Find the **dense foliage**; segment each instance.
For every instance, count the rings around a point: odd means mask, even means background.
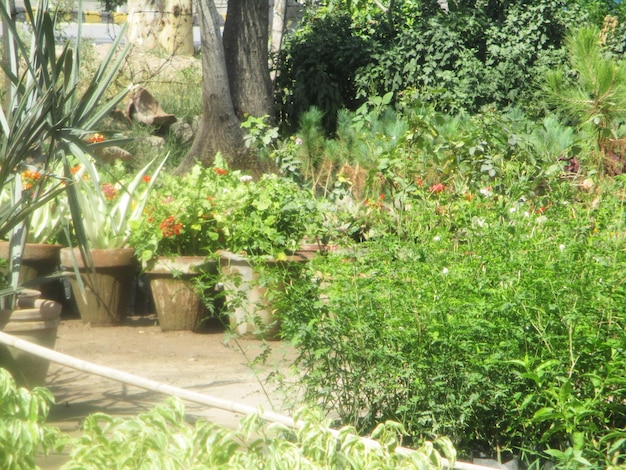
[[[624,323],[625,181],[619,166],[607,172],[607,162],[622,162],[621,72],[623,64],[610,39],[616,34],[605,28],[582,27],[567,36],[561,67],[533,78],[549,99],[546,109],[555,112],[539,119],[512,106],[504,113],[491,106],[474,113],[445,114],[423,94],[423,88],[405,89],[395,99],[392,92],[370,97],[354,111],[340,111],[334,139],[325,138],[319,109],[304,112],[296,139],[287,141],[272,153],[283,171],[313,182],[317,193],[335,201],[334,222],[342,235],[339,253],[317,258],[303,282],[292,282],[285,291],[280,309],[284,338],[293,341],[299,350],[297,385],[309,398],[365,432],[385,418],[401,421],[414,439],[449,435],[463,458],[487,455],[502,460],[516,456],[537,469],[547,461],[561,468],[616,468],[625,465]]]
[[[18,388],[10,374],[4,369],[0,368],[0,468],[7,470],[15,470],[36,469],[35,457],[41,452],[47,454],[53,450],[58,450],[63,447],[66,439],[61,437],[57,429],[45,425],[50,405],[53,401],[51,393],[45,388],[36,388],[31,391],[24,388]]]
[[[625,427],[623,393],[626,382],[622,332],[625,321],[621,306],[624,301],[624,184],[622,179],[613,187],[575,203],[565,187],[543,199],[520,199],[497,196],[489,191],[461,195],[425,190],[416,191],[406,218],[411,219],[412,241],[393,236],[380,238],[316,260],[311,280],[289,291],[283,322],[284,335],[296,343],[301,354],[296,364],[308,397],[339,413],[343,421],[367,429],[384,419],[401,420],[413,437],[449,435],[463,454],[509,450],[532,459],[549,449],[583,449],[587,457],[611,463],[611,453],[623,449],[616,431]]]
[[[320,413],[313,410],[301,410],[296,416],[302,426],[295,430],[281,424],[264,422],[257,414],[243,418],[238,430],[228,430],[200,418],[193,426],[186,423],[183,404],[178,399],[171,399],[166,403],[132,419],[116,419],[101,413],[92,415],[86,419],[83,435],[74,440],[69,462],[63,466],[63,470],[112,468],[125,469],[148,468],[193,468],[197,469],[220,468],[237,469],[266,468],[300,468],[313,469],[334,468],[360,469],[366,468],[413,469],[443,469],[441,453],[454,459],[454,452],[446,439],[436,442],[437,450],[430,441],[411,454],[402,454],[394,451],[401,439],[402,429],[393,423],[380,425],[374,435],[380,440],[369,447],[355,436],[353,429],[347,427],[335,434],[330,431],[326,420]]]
[[[391,92],[397,94],[408,88],[417,88],[424,99],[436,105],[439,110],[455,112],[461,110],[475,112],[485,105],[505,106],[526,103],[532,99],[535,78],[564,59],[563,43],[568,27],[579,24],[588,15],[571,0],[538,0],[531,2],[449,2],[448,13],[429,1],[392,1],[393,11],[384,12],[374,7],[355,9],[349,19],[343,8],[330,7],[312,10],[303,22],[303,26],[287,39],[279,65],[277,85],[279,116],[293,125],[297,124],[299,116],[314,105],[323,111],[325,128],[331,133],[335,130],[337,108],[343,106],[353,110],[365,97]]]

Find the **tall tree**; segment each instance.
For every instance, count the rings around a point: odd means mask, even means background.
[[[162,0],[129,0],[128,5],[128,25],[126,33],[129,42],[136,46],[147,49],[153,49],[158,45],[163,11]]]
[[[268,0],[240,0],[229,2],[223,35],[224,48],[232,100],[238,118],[243,119],[246,114],[259,117],[271,113],[272,106],[271,85],[268,63],[269,56],[268,45]]]
[[[192,0],[128,0],[128,21],[127,38],[134,46],[149,50],[156,48],[160,45],[166,53],[180,55],[194,55]]]
[[[198,161],[210,166],[218,152],[222,153],[232,168],[246,170],[258,175],[263,171],[255,155],[244,146],[244,132],[240,126],[240,120],[246,113],[258,116],[270,114],[272,102],[268,54],[268,0],[229,0],[223,39],[220,29],[218,12],[213,0],[199,0],[199,8],[203,77],[203,114],[199,130],[190,150],[177,169],[178,174],[186,172]]]

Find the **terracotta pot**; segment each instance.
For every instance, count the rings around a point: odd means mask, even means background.
[[[62,306],[56,302],[39,298],[39,292],[34,295],[31,293],[19,296],[16,310],[6,310],[0,311],[0,330],[19,338],[53,350],[55,345]],[[0,345],[0,366],[8,370],[13,376],[18,386],[29,388],[44,385],[48,370],[50,361],[16,349],[9,346]]]
[[[63,245],[53,244],[48,244],[26,243],[24,251],[20,271],[19,280],[20,284],[37,279],[41,278],[59,271],[60,261],[60,251]],[[58,279],[53,280],[42,280],[41,284],[37,287],[41,293],[42,298],[53,300],[62,303],[66,301],[63,283]],[[2,241],[0,244],[0,259],[8,259],[9,255],[9,242]]]
[[[268,339],[276,339],[280,330],[280,323],[275,314],[275,309],[269,299],[269,286],[259,284],[259,269],[251,259],[225,250],[219,250],[222,279],[226,298],[226,303],[231,305],[229,321],[231,330],[238,335],[243,336],[251,335]],[[309,258],[297,254],[284,260],[265,259],[261,262],[267,266],[287,266],[291,263],[300,263],[307,262]],[[281,283],[270,287],[275,290],[280,290],[284,287]]]
[[[201,256],[179,256],[181,257],[161,258],[156,261],[153,267],[146,271],[146,276],[149,282],[151,292],[160,327],[164,331],[184,330],[193,331],[201,330],[205,321],[213,315],[206,306],[203,299],[193,282],[193,278],[202,274],[217,275],[217,262]],[[210,286],[204,296],[209,299],[214,286]]]
[[[93,271],[87,266],[83,262],[78,248],[62,248],[61,253],[61,264],[63,269],[71,274],[71,284],[73,297],[83,322],[88,323],[93,326],[111,326],[120,324],[126,316],[132,297],[137,266],[133,248],[105,249],[91,249],[91,255],[94,266]],[[85,291],[81,292],[80,286],[74,275],[74,262],[76,263]]]

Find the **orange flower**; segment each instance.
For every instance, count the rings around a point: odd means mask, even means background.
[[[41,174],[39,172],[30,170],[26,170],[21,173],[22,178],[27,180],[36,181],[40,179],[41,178]]]
[[[150,175],[147,175],[143,176],[142,180],[147,183],[149,183],[151,181],[151,177]]]
[[[160,224],[160,228],[164,237],[171,237],[175,236],[180,235],[183,226],[181,223],[177,223],[174,216],[169,216]]]
[[[79,172],[81,168],[81,166],[80,165],[76,165],[70,168],[70,172],[71,174],[75,174]]]
[[[98,133],[97,133],[87,140],[91,143],[95,143],[102,142],[105,140],[104,136]]]
[[[224,176],[228,174],[228,172],[226,169],[220,168],[214,168],[214,170],[213,170],[217,175]]]

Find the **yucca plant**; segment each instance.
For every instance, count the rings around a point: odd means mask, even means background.
[[[129,44],[116,56],[123,33],[119,35],[84,91],[79,84],[79,73],[81,61],[81,34],[80,25],[75,43],[58,44],[55,37],[56,13],[49,12],[48,0],[40,0],[34,10],[29,0],[24,1],[27,15],[32,21],[29,40],[23,40],[5,4],[0,4],[0,9],[5,37],[6,59],[1,64],[8,82],[6,103],[0,109],[0,189],[10,188],[11,202],[0,207],[0,238],[9,238],[11,243],[9,265],[12,289],[17,289],[19,269],[30,217],[35,210],[60,195],[67,197],[76,237],[85,257],[89,259],[85,235],[81,222],[81,209],[75,187],[65,183],[70,181],[70,167],[66,155],[72,155],[81,160],[87,160],[92,146],[84,138],[88,133],[93,133],[104,116],[123,99],[128,90],[124,90],[111,99],[106,98],[105,93],[116,74],[128,49]],[[22,183],[22,172],[34,169],[40,176],[27,190]],[[93,145],[112,145],[113,141]]]
[[[549,71],[542,86],[546,101],[563,114],[567,118],[583,128],[591,129],[597,146],[596,153],[598,157],[595,163],[599,172],[604,173],[606,166],[605,158],[610,150],[610,139],[617,137],[617,132],[626,115],[626,62],[615,59],[604,52],[600,37],[600,29],[590,26],[580,28],[568,37],[566,44],[571,69],[574,73],[573,77],[564,67]]]

